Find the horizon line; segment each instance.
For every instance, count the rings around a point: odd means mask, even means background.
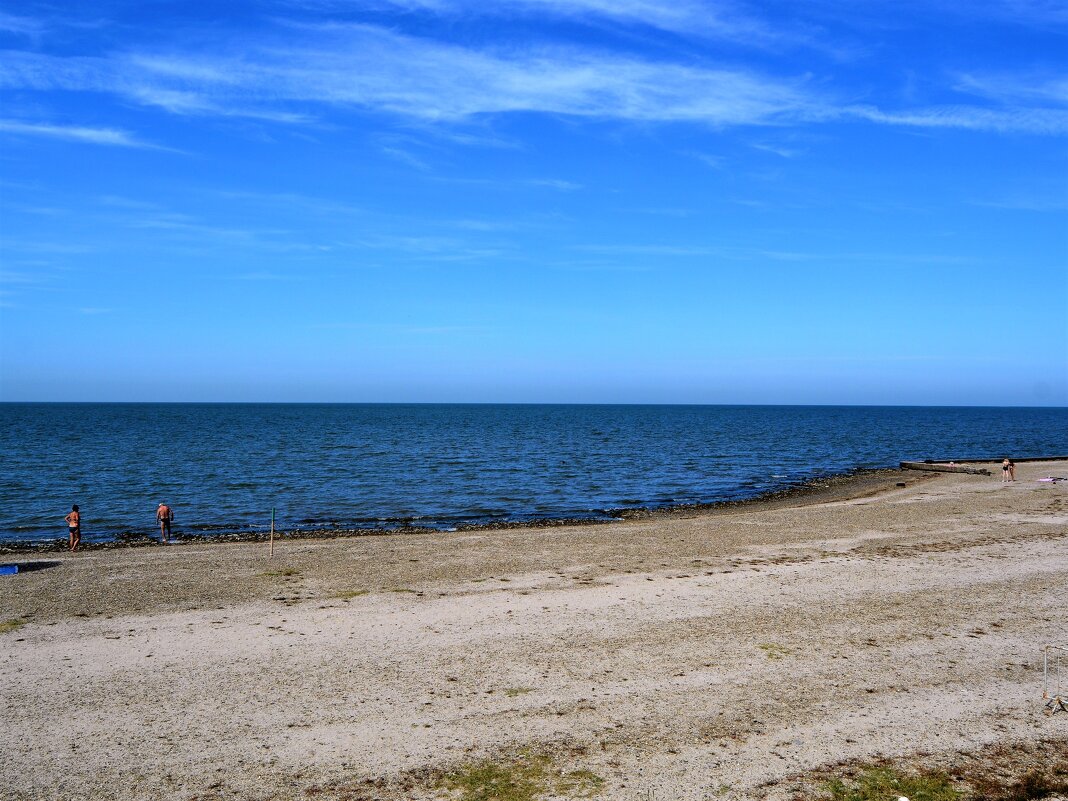
[[[236,405],[375,406],[564,406],[677,407],[757,407],[780,408],[935,408],[958,409],[962,408],[987,409],[1068,409],[1068,404],[1007,405],[987,404],[951,404],[897,403],[750,403],[658,402],[506,401],[277,401],[145,400],[0,400],[0,405]]]

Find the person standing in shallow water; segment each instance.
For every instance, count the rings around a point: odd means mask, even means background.
[[[169,542],[169,538],[171,531],[171,524],[174,518],[174,514],[172,509],[164,503],[161,502],[157,510],[156,519],[160,526],[161,536],[162,541],[165,545]]]
[[[80,516],[79,505],[72,505],[72,511],[66,515],[65,520],[67,522],[69,530],[69,551],[74,552],[80,543],[81,534],[80,525]]]

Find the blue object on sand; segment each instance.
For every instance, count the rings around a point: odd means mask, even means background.
[[[12,575],[17,574],[19,570],[18,565],[14,564],[7,565],[0,565],[0,575]]]

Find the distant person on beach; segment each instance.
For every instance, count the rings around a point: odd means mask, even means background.
[[[1006,483],[1010,481],[1010,476],[1014,471],[1014,465],[1008,458],[1004,458],[1002,464],[1002,483]]]
[[[72,505],[72,511],[68,514],[64,518],[68,525],[69,531],[69,551],[74,552],[80,543],[81,534],[80,525],[80,516],[79,505]]]
[[[171,531],[171,524],[174,518],[174,514],[172,509],[164,503],[161,502],[157,510],[156,519],[160,526],[161,536],[162,541],[165,545],[169,542],[169,538]]]
[[[1009,463],[1009,477],[1010,481],[1015,482],[1016,478],[1015,477],[1015,464],[1010,458]]]

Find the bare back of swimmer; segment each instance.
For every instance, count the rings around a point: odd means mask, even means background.
[[[75,551],[80,543],[81,535],[79,505],[72,505],[72,511],[65,516],[69,531],[69,551]]]
[[[174,514],[172,509],[164,503],[160,503],[157,512],[156,519],[160,526],[162,543],[168,543],[171,530],[171,524],[174,518]]]

